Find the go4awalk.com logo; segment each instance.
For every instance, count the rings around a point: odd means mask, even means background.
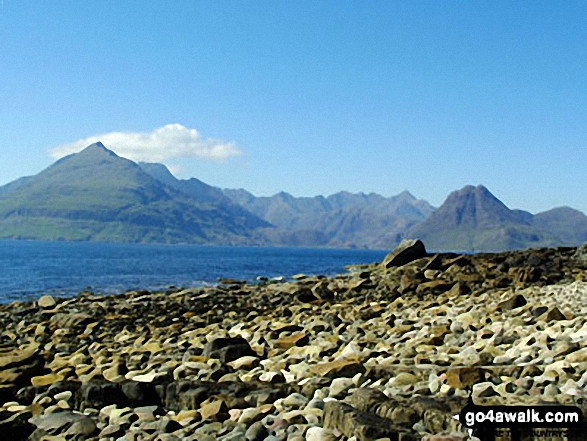
[[[487,433],[488,429],[505,428],[525,429],[546,428],[583,428],[583,415],[581,409],[575,406],[566,406],[560,405],[552,406],[480,406],[473,403],[472,397],[469,397],[468,403],[455,418],[469,430],[469,435],[482,432]]]

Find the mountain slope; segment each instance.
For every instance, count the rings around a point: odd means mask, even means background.
[[[141,163],[139,165],[143,171],[164,184],[201,203],[214,205],[228,212],[236,220],[249,228],[271,227],[270,223],[251,213],[225,196],[221,190],[215,187],[209,185],[195,178],[191,178],[187,180],[179,180],[173,175],[165,165],[157,163]]]
[[[99,143],[95,143],[79,153],[64,157],[40,173],[0,195],[0,237],[55,240],[92,240],[125,242],[246,243],[254,232],[249,226],[233,218],[230,212],[214,205],[201,203],[151,177],[132,161],[119,157]]]
[[[426,219],[434,209],[426,202],[417,199],[407,192],[388,198],[372,193],[370,194],[342,192],[326,197],[321,196],[296,198],[284,191],[270,197],[256,197],[244,189],[236,190],[224,189],[223,193],[244,208],[290,234],[304,231],[304,237],[320,238],[320,244],[336,247],[354,247],[387,248],[396,245],[409,228]]]
[[[587,242],[587,216],[580,211],[567,207],[558,207],[535,215],[533,219],[533,225],[541,230],[551,232],[561,244],[578,245]]]
[[[410,230],[408,237],[421,239],[430,250],[470,251],[497,251],[550,246],[577,245],[581,243],[580,235],[562,234],[563,230],[572,231],[583,214],[572,209],[576,218],[565,220],[566,216],[559,211],[535,215],[521,210],[511,210],[482,185],[476,187],[467,186],[460,190],[451,193],[446,200],[427,220]]]

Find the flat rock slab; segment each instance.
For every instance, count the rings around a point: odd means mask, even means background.
[[[335,401],[330,401],[325,403],[324,410],[324,427],[327,429],[338,430],[349,438],[354,436],[360,441],[372,441],[382,438],[387,438],[393,441],[407,441],[415,440],[416,438],[394,426],[390,420],[380,417],[374,414],[361,411],[346,403]]]

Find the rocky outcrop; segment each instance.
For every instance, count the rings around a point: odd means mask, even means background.
[[[360,265],[337,277],[299,276],[292,281],[264,281],[255,285],[228,279],[217,286],[156,292],[140,291],[105,297],[87,292],[69,300],[44,296],[37,302],[0,304],[0,432],[11,440],[40,439],[113,440],[121,439],[210,440],[279,440],[390,439],[465,440],[468,433],[451,417],[459,412],[471,392],[476,404],[581,404],[587,382],[587,301],[587,270],[576,248],[543,249],[493,254],[461,255],[451,253],[427,254],[422,244],[413,243],[389,254],[386,264]]]

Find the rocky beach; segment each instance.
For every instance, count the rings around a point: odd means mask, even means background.
[[[564,404],[587,408],[587,246],[466,255],[450,253],[428,254],[420,241],[403,242],[380,263],[349,267],[346,273],[333,277],[296,275],[292,280],[267,280],[254,284],[228,279],[214,287],[170,288],[164,292],[134,291],[115,296],[101,296],[88,291],[67,299],[44,296],[34,302],[16,302],[0,306],[0,439],[5,440],[115,440],[120,441],[233,440],[254,441],[388,440],[461,441],[470,438],[465,428],[452,417],[466,404],[470,389],[476,404],[527,405]],[[474,433],[480,439],[533,439],[531,434],[512,431],[497,437],[488,433]],[[580,432],[547,439],[585,439]]]

